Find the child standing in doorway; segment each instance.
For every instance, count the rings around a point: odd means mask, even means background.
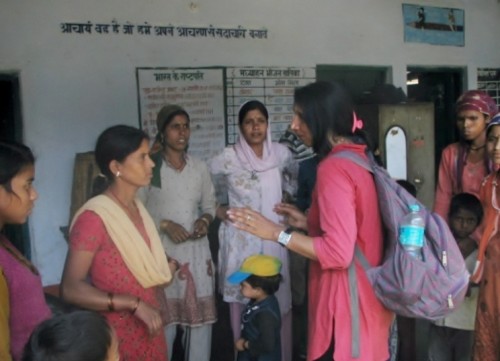
[[[464,301],[453,313],[431,325],[429,351],[429,361],[471,361],[473,342],[478,292],[478,287],[470,287]],[[483,218],[483,208],[478,198],[470,193],[459,193],[453,197],[450,204],[449,219],[450,229],[455,237],[469,272],[473,272],[477,255],[477,243],[471,236]]]
[[[241,317],[241,337],[234,343],[237,351],[237,361],[281,361],[281,341],[280,337],[281,319],[279,304],[274,294],[279,288],[282,277],[280,273],[281,269],[281,262],[278,258],[266,255],[259,254],[250,256],[245,259],[240,269],[228,277],[229,283],[240,284],[242,295],[250,300],[243,311]]]

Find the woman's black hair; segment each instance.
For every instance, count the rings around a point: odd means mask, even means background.
[[[330,151],[332,147],[331,142],[331,137],[338,136],[349,138],[355,143],[366,144],[370,147],[368,139],[365,133],[359,129],[352,132],[353,123],[354,105],[349,93],[339,83],[323,81],[318,81],[296,89],[294,93],[294,105],[301,113],[301,117],[307,126],[311,133],[313,142],[312,146],[314,151],[317,153],[320,159],[325,157]]]
[[[479,199],[475,195],[468,193],[459,193],[453,196],[451,200],[448,215],[449,219],[454,215],[461,209],[467,210],[471,212],[477,219],[477,226],[481,223],[484,213],[482,205]]]
[[[494,123],[490,124],[487,126],[486,133],[487,138],[493,129],[495,127],[500,125],[500,123],[496,122]],[[500,114],[500,113],[498,114],[499,116]],[[495,118],[497,118],[496,116]]]
[[[165,130],[165,129],[168,125],[176,116],[181,115],[185,116],[187,119],[189,124],[190,122],[190,118],[188,112],[183,109],[179,109],[169,114],[164,121],[162,125],[161,129],[158,130],[158,133],[163,134]]]
[[[280,284],[282,281],[282,274],[278,274],[273,276],[260,276],[252,275],[248,277],[245,281],[249,284],[254,288],[261,288],[267,295],[271,295],[275,293],[279,288]]]
[[[28,341],[24,349],[22,361],[105,361],[112,342],[112,336],[111,329],[104,317],[98,313],[93,311],[77,311],[69,313],[55,316],[43,322],[35,328]]]
[[[110,184],[114,181],[114,176],[109,167],[111,162],[115,160],[119,162],[123,162],[127,156],[136,151],[144,140],[149,140],[149,136],[143,131],[137,128],[125,125],[116,125],[104,130],[98,138],[96,143],[95,152],[95,159],[102,175],[98,176],[94,181],[93,188],[93,196],[100,194],[105,191]]]
[[[2,141],[0,143],[0,183],[8,192],[12,192],[11,183],[12,179],[28,166],[34,165],[35,161],[33,154],[29,147],[15,141]]]
[[[240,128],[242,124],[244,119],[248,112],[252,111],[253,110],[259,110],[265,117],[267,121],[269,117],[268,112],[268,111],[265,105],[259,101],[257,100],[253,100],[246,102],[240,109],[238,115],[239,124]]]

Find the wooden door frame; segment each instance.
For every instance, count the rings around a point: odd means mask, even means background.
[[[5,123],[1,125],[2,134],[1,138],[8,140],[14,140],[19,142],[23,142],[23,126],[21,104],[21,98],[19,72],[4,72],[0,71],[0,91],[2,102],[6,102],[0,105],[0,117]],[[21,225],[6,225],[2,231],[7,237],[27,258],[31,259],[31,249],[28,223]]]

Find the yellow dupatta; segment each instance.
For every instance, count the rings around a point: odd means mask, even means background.
[[[135,200],[151,244],[149,248],[141,235],[124,210],[110,198],[104,195],[100,195],[90,199],[77,211],[73,219],[70,230],[73,226],[75,221],[81,213],[87,210],[94,212],[101,218],[108,233],[121,255],[127,267],[144,288],[148,288],[159,285],[168,283],[172,277],[165,252],[153,220],[142,203],[137,197]]]

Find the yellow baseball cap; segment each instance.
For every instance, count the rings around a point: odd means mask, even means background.
[[[246,258],[243,263],[239,270],[230,275],[227,279],[229,283],[238,284],[242,282],[246,279],[252,275],[261,276],[263,277],[274,276],[280,273],[282,265],[280,259],[272,256],[260,254],[256,254]]]

